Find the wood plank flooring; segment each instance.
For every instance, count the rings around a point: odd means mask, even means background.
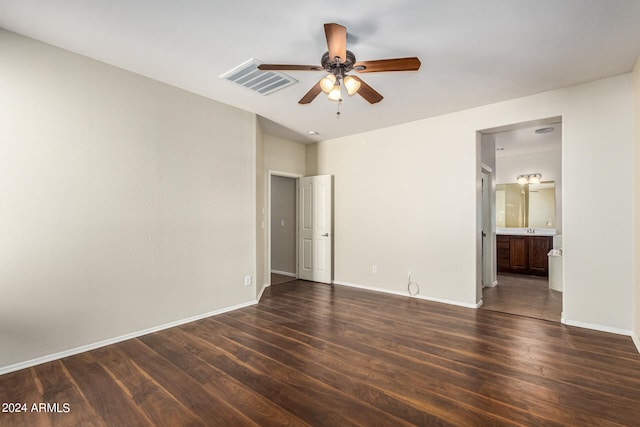
[[[275,273],[271,273],[270,277],[271,281],[271,285],[277,285],[297,280],[295,279],[297,278],[291,276],[283,275]]]
[[[480,309],[520,315],[551,321],[560,322],[562,313],[562,292],[550,289],[548,279],[542,277],[502,273],[497,276],[498,286],[483,288],[483,304]]]
[[[640,423],[640,357],[630,338],[508,314],[470,309],[338,286],[296,281],[267,288],[259,304],[28,369],[0,376],[0,402],[39,403],[59,404],[60,412],[0,413],[0,426],[306,426],[508,425],[531,426],[631,426]]]

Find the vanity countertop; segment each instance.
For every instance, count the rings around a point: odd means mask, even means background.
[[[496,228],[496,235],[515,235],[552,236],[556,235],[556,229],[548,228]],[[533,230],[533,232],[530,231]]]

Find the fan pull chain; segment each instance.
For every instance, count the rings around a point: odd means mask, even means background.
[[[342,99],[339,99],[337,106],[337,110],[336,117],[338,120],[340,117],[340,106],[342,102]]]

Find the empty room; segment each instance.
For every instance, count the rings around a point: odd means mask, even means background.
[[[0,426],[230,426],[635,425],[640,417],[640,30],[640,1],[550,0],[304,1],[164,2],[0,0]]]

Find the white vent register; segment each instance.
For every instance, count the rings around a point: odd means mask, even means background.
[[[257,92],[263,95],[267,95],[291,85],[298,81],[284,73],[273,71],[263,71],[256,69],[262,62],[252,58],[235,68],[223,74],[219,77],[240,85]]]

